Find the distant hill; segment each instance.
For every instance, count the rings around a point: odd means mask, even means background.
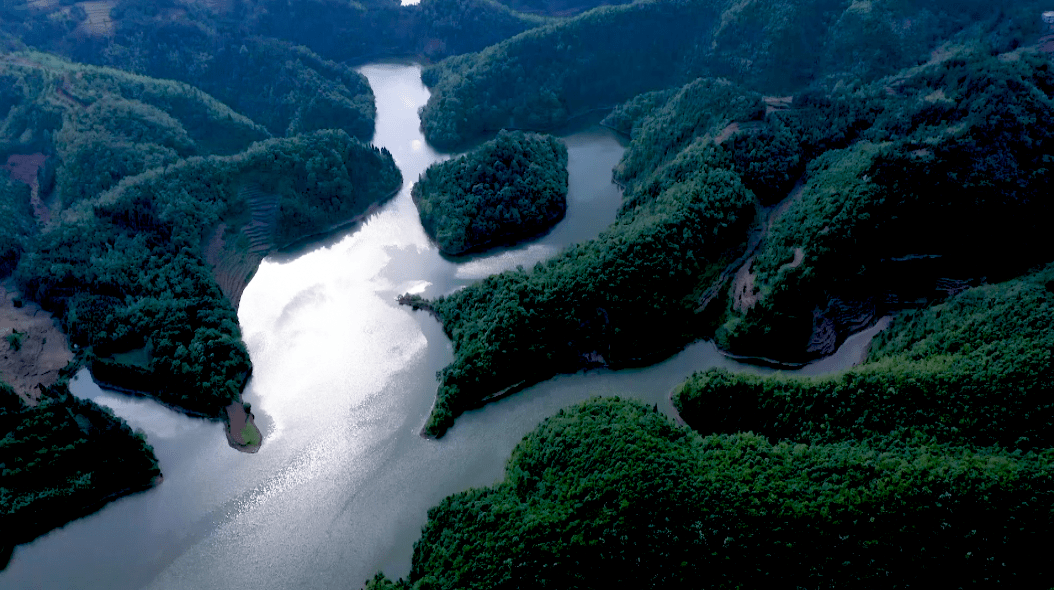
[[[782,0],[731,1],[727,0],[645,0],[636,3],[598,8],[566,20],[540,27],[473,54],[452,57],[425,70],[423,79],[433,92],[422,114],[422,126],[429,141],[441,146],[455,146],[507,126],[544,131],[590,109],[610,108],[643,92],[677,86],[699,76],[722,76],[767,94],[786,94],[830,75],[872,80],[928,60],[933,52],[949,42],[976,44],[997,52],[1013,49],[1039,33],[1039,3],[930,0],[924,2],[816,0],[789,2]]]

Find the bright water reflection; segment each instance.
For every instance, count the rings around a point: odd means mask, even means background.
[[[409,573],[411,549],[430,507],[452,493],[498,481],[511,448],[537,423],[560,408],[595,395],[631,395],[670,412],[669,390],[694,371],[711,366],[739,367],[705,341],[658,365],[633,371],[597,371],[558,377],[462,417],[441,442],[417,436],[435,398],[435,372],[452,360],[450,344],[433,318],[396,305],[395,296],[408,291],[431,296],[447,293],[490,274],[548,258],[568,244],[594,237],[614,219],[621,196],[609,177],[623,150],[615,136],[598,128],[568,135],[570,187],[567,217],[551,233],[531,243],[454,261],[441,257],[424,235],[409,195],[410,186],[430,163],[445,158],[423,142],[416,111],[428,99],[415,64],[395,63],[362,67],[378,98],[377,144],[389,148],[407,181],[399,195],[353,231],[265,261],[244,293],[239,314],[255,373],[245,393],[266,437],[261,451],[251,456],[228,448],[219,424],[186,418],[149,401],[101,391],[82,373],[72,387],[77,395],[94,398],[146,432],[159,457],[166,481],[154,490],[123,499],[19,549],[0,579],[2,588],[353,588],[381,568],[395,578]],[[827,362],[826,371],[848,364],[870,336],[864,333]]]

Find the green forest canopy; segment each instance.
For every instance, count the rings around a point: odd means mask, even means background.
[[[554,19],[540,15],[519,13],[494,0],[425,0],[405,7],[397,0],[295,0],[240,0],[228,3],[182,2],[175,0],[117,0],[108,13],[113,26],[112,36],[85,35],[82,24],[88,16],[78,6],[68,7],[38,3],[7,3],[0,7],[0,40],[12,49],[28,47],[61,54],[80,62],[106,65],[155,77],[173,78],[202,88],[234,106],[243,95],[251,102],[281,104],[286,96],[281,91],[269,96],[266,90],[280,88],[286,82],[314,84],[300,76],[288,77],[289,73],[300,71],[324,78],[322,88],[339,79],[328,76],[333,64],[317,68],[318,56],[336,63],[358,63],[379,57],[415,54],[432,60],[481,49]],[[252,53],[259,42],[271,46],[262,50],[278,59],[302,60],[290,70],[288,60],[280,70],[256,72],[253,57],[241,51],[244,46]],[[242,88],[222,78],[225,73],[245,74]],[[246,110],[247,115],[262,122],[266,113]]]
[[[901,260],[940,255],[926,279],[970,270],[1011,276],[1051,255],[1045,236],[1051,85],[1048,59],[1013,50],[1037,32],[1040,3],[1032,1],[657,0],[590,11],[570,20],[527,17],[491,1],[426,0],[413,9],[389,0],[236,3],[229,14],[171,1],[123,0],[113,10],[121,26],[108,46],[76,33],[78,12],[58,17],[9,4],[0,8],[0,44],[44,47],[141,74],[168,75],[212,92],[251,120],[194,87],[24,52],[0,60],[0,155],[40,150],[51,156],[40,180],[60,193],[57,221],[35,238],[21,184],[0,186],[11,219],[0,242],[0,265],[18,265],[17,276],[100,356],[149,344],[155,358],[143,374],[117,367],[129,384],[162,370],[179,386],[161,397],[208,414],[230,398],[248,367],[234,315],[201,262],[201,231],[177,220],[184,212],[207,224],[246,215],[236,184],[249,179],[282,196],[282,240],[316,230],[336,213],[352,214],[398,183],[391,159],[337,132],[251,143],[337,121],[352,135],[368,134],[373,102],[360,76],[330,61],[404,51],[451,58],[424,71],[434,96],[424,111],[423,128],[436,145],[456,146],[510,125],[548,129],[580,113],[626,101],[608,122],[634,138],[615,176],[627,188],[620,218],[602,235],[530,270],[506,273],[432,303],[455,347],[455,362],[444,370],[429,432],[441,434],[459,413],[513,387],[591,363],[626,366],[658,359],[693,339],[716,333],[723,345],[741,352],[802,357],[812,313],[834,299],[886,295],[885,277],[903,275]],[[633,404],[593,402],[551,420],[518,448],[505,483],[455,496],[432,514],[409,581],[420,587],[512,584],[511,570],[532,581],[586,585],[580,575],[605,566],[639,585],[712,578],[717,585],[855,585],[921,572],[904,584],[1013,583],[1050,576],[1038,551],[1050,526],[1049,407],[1040,396],[1049,377],[1049,344],[1029,305],[1043,317],[1049,281],[1041,274],[971,292],[896,322],[865,367],[825,380],[754,380],[711,374],[691,381],[701,392],[735,391],[761,404],[756,435],[734,433],[744,419],[738,410],[714,419],[720,434],[698,437]],[[802,194],[764,239],[752,266],[759,302],[745,313],[725,299],[727,271],[748,251],[763,208],[780,200],[803,175]],[[359,177],[372,179],[362,199],[333,200]],[[762,93],[794,93],[791,109],[773,108]],[[290,175],[268,177],[257,164],[273,156]],[[966,225],[935,224],[936,212],[953,211]],[[877,511],[875,525],[848,522],[864,510]],[[167,314],[183,325],[157,326],[153,317]],[[164,289],[137,283],[132,267]],[[796,544],[822,549],[805,561]],[[690,504],[701,490],[713,494],[705,505]],[[787,265],[797,247],[806,252],[801,264]],[[582,541],[608,538],[616,551]],[[258,56],[283,65],[270,73]],[[664,567],[637,568],[636,557]],[[638,520],[655,528],[625,529]]]
[[[907,428],[929,439],[949,444],[998,445],[1004,448],[1043,449],[1053,447],[1054,408],[1048,392],[1054,373],[1054,334],[1049,328],[1054,319],[1054,266],[1007,282],[967,290],[936,306],[898,313],[890,326],[875,337],[865,364],[837,374],[811,378],[778,375],[766,377],[733,374],[719,369],[696,374],[676,391],[674,401],[684,421],[700,432],[751,431],[773,439],[817,443],[861,439]]]
[[[23,293],[58,315],[73,343],[91,347],[99,358],[149,345],[153,359],[146,369],[123,365],[111,368],[103,359],[94,366],[96,377],[113,385],[152,393],[165,402],[195,413],[218,416],[222,408],[238,398],[252,369],[233,307],[220,291],[203,260],[202,243],[208,229],[249,214],[242,186],[251,185],[278,197],[276,242],[285,243],[329,229],[334,220],[351,218],[364,212],[372,203],[389,196],[402,180],[389,153],[363,144],[341,131],[321,131],[311,134],[257,143],[238,155],[185,159],[179,163],[123,179],[116,187],[63,213],[63,221],[46,229],[23,257],[15,276]]]
[[[6,173],[0,172],[0,278],[6,277],[13,271],[26,247],[27,242],[36,229],[36,225],[30,203],[30,188],[23,183],[10,179]]]
[[[1023,277],[966,291],[941,304],[900,315],[874,340],[866,364],[826,377],[758,376],[712,370],[694,375],[675,391],[675,405],[694,433],[637,402],[599,398],[559,412],[524,438],[509,457],[503,482],[449,496],[429,511],[428,522],[415,546],[410,576],[394,582],[380,573],[364,585],[369,589],[422,588],[607,587],[611,585],[695,588],[701,580],[714,587],[980,586],[1041,588],[1052,572],[1040,549],[1054,513],[1054,455],[1049,438],[1054,412],[1049,396],[1054,346],[1049,328],[1054,310],[1054,265]]]
[[[611,107],[641,93],[679,86],[697,77],[724,77],[767,93],[791,93],[828,76],[845,76],[871,81],[925,61],[944,43],[980,45],[982,51],[1002,52],[1013,49],[1037,31],[1042,3],[1030,1],[873,0],[869,2],[760,0],[645,0],[631,4],[600,7],[575,17],[538,27],[475,53],[451,57],[426,69],[422,78],[433,92],[422,112],[422,128],[431,144],[449,148],[473,141],[479,136],[508,126],[544,131],[588,110]]]
[[[153,393],[164,401],[188,411],[213,416],[238,397],[251,370],[232,305],[223,297],[203,260],[203,240],[210,230],[224,221],[236,226],[250,215],[243,189],[250,185],[278,198],[273,242],[278,245],[330,229],[334,223],[361,215],[370,205],[391,195],[402,181],[390,153],[370,147],[340,131],[323,131],[252,144],[270,135],[264,128],[193,87],[111,69],[77,64],[44,54],[24,51],[0,61],[0,74],[8,83],[3,94],[0,154],[43,152],[49,159],[40,175],[42,193],[51,190],[47,179],[54,174],[54,220],[33,239],[25,237],[37,229],[25,216],[24,189],[5,184],[5,207],[23,211],[24,231],[5,236],[4,260],[19,260],[15,275],[22,293],[58,315],[73,343],[93,351],[96,377],[114,386]],[[146,347],[153,357],[147,368],[107,363],[109,355]]]
[[[616,399],[596,399],[562,411],[542,423],[515,447],[500,483],[451,495],[431,510],[420,540],[415,543],[410,577],[395,584],[379,573],[366,588],[587,588],[630,587],[715,588],[767,587],[935,586],[1036,587],[1035,581],[1049,579],[1051,565],[1042,552],[1054,507],[1053,451],[1009,452],[998,447],[956,446],[906,434],[827,443],[773,442],[752,433],[699,435],[642,404]]]
[[[830,149],[809,162],[801,195],[774,224],[751,266],[758,303],[747,310],[732,310],[718,335],[720,343],[742,354],[796,358],[805,354],[817,307],[823,310],[831,298],[860,299],[904,291],[903,298],[911,300],[905,276],[924,284],[939,277],[1009,277],[1053,258],[1054,250],[1043,236],[1054,216],[1047,194],[1054,134],[1054,71],[1048,57],[1021,52],[1010,59],[969,55],[914,69],[875,84],[841,91],[836,99],[854,106],[856,138],[842,149]],[[775,126],[792,130],[797,126],[793,111],[772,115]],[[804,254],[801,265],[788,265],[797,248]]]
[[[425,230],[444,253],[457,255],[492,246],[509,244],[547,230],[564,216],[568,183],[567,150],[563,142],[551,136],[502,131],[495,139],[481,144],[463,156],[429,166],[411,190]]]
[[[364,213],[372,204],[393,194],[403,180],[389,152],[368,146],[339,129],[300,134],[329,120],[369,138],[373,132],[373,95],[359,74],[316,61],[349,84],[360,83],[358,99],[334,88],[288,116],[290,137],[268,140],[269,131],[195,87],[107,68],[79,64],[39,52],[20,52],[0,58],[0,154],[43,159],[35,180],[48,211],[37,219],[30,204],[30,186],[0,173],[0,277],[13,273],[21,293],[54,313],[101,383],[150,395],[185,412],[218,418],[225,406],[238,399],[251,369],[234,310],[203,261],[204,237],[222,223],[238,226],[250,216],[246,186],[276,198],[273,245],[287,244]],[[150,446],[109,411],[70,395],[64,379],[44,393],[45,401],[35,408],[25,407],[10,388],[0,383],[3,401],[0,419],[1,529],[19,533],[4,540],[4,550],[97,509],[113,498],[150,487],[160,473]],[[147,362],[141,366],[117,361],[119,353],[145,349]],[[344,101],[354,120],[342,119],[324,100]]]
[[[5,532],[0,544],[0,556],[17,544],[27,542],[65,522],[88,515],[118,496],[150,488],[161,474],[156,457],[141,432],[135,432],[109,409],[71,395],[64,379],[43,393],[40,404],[29,408],[6,383],[0,381],[0,479],[0,527]]]
[[[1049,61],[1022,52],[1013,60],[968,54],[867,84],[819,86],[799,97],[790,110],[768,110],[761,96],[723,79],[701,79],[660,95],[648,95],[613,113],[612,123],[632,133],[632,140],[614,175],[627,187],[617,221],[596,239],[573,247],[530,270],[505,272],[431,303],[454,344],[455,361],[440,373],[439,394],[426,431],[441,435],[457,415],[497,394],[563,372],[574,372],[598,357],[612,367],[629,366],[668,355],[690,341],[715,335],[734,352],[800,358],[809,339],[813,307],[827,305],[826,294],[845,287],[854,296],[896,293],[897,284],[882,285],[864,271],[880,260],[896,258],[931,246],[974,253],[972,273],[996,273],[1014,255],[1022,266],[1051,258],[1040,227],[1052,214],[1044,198],[1050,115]],[[758,229],[758,209],[784,197],[804,171],[803,191],[760,244],[754,264],[760,302],[745,313],[734,308],[725,281]],[[783,246],[790,235],[806,254],[801,266],[789,268],[794,249]],[[957,267],[937,266],[929,270],[930,292],[934,281]],[[931,98],[940,95],[960,97],[961,110]],[[945,209],[956,211],[956,224],[937,223]],[[962,191],[946,190],[957,177]],[[838,204],[846,198],[856,209]]]

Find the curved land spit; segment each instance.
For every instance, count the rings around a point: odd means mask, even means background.
[[[252,183],[245,183],[240,189],[240,195],[248,203],[250,210],[250,221],[234,231],[228,231],[228,224],[222,223],[216,227],[206,241],[205,258],[222,292],[237,310],[243,291],[263,258],[275,248],[274,240],[279,202],[279,196],[264,192],[259,186]]]

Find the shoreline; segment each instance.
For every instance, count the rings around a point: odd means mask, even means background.
[[[30,529],[21,529],[19,535],[13,539],[0,541],[0,573],[9,565],[18,546],[31,543],[50,533],[61,529],[78,520],[89,517],[99,512],[109,504],[120,499],[154,489],[162,484],[164,480],[163,472],[157,475],[152,477],[148,483],[122,488],[83,504],[69,510],[66,514],[74,515],[70,517],[58,515],[53,511],[45,511],[53,518],[37,519],[39,526],[36,530]]]
[[[336,232],[340,231],[365,220],[380,211],[381,208],[402,191],[405,182],[400,182],[399,186],[372,203],[361,213],[317,231],[300,237],[280,245],[274,244],[271,250],[265,256],[275,253],[286,253],[291,250],[307,245],[311,242],[317,241],[325,238]]]
[[[199,411],[187,409],[177,405],[165,401],[161,399],[153,392],[145,390],[126,387],[97,377],[91,369],[91,361],[86,364],[92,379],[100,388],[118,392],[136,397],[145,398],[149,399],[170,410],[189,417],[205,419],[211,421],[220,421],[224,419],[221,415],[212,415]]]
[[[186,409],[159,399],[156,395],[151,392],[122,386],[108,381],[98,379],[91,370],[88,362],[91,379],[101,388],[115,391],[136,397],[149,399],[170,410],[192,418],[204,419],[210,422],[220,422],[224,424],[224,432],[230,446],[236,450],[247,453],[255,453],[259,451],[263,441],[263,434],[255,424],[254,416],[249,410],[250,405],[242,401],[240,392],[237,400],[226,406],[219,415],[212,415],[198,411]],[[236,425],[238,434],[231,431]],[[249,429],[247,438],[245,429]]]
[[[238,401],[232,403],[225,408],[225,434],[229,445],[238,451],[253,454],[260,450],[263,440],[263,435],[255,423],[250,404]]]

